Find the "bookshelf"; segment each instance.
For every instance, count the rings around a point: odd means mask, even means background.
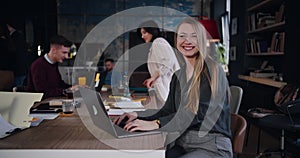
[[[265,52],[261,53],[247,53],[244,55],[249,56],[273,56],[280,55],[284,55],[284,52]]]
[[[277,23],[267,26],[253,30],[247,32],[248,34],[261,33],[271,31],[280,30],[278,29],[283,29],[285,25],[285,21],[283,21],[278,23]]]
[[[238,77],[239,79],[249,81],[260,84],[274,87],[278,87],[282,86],[286,84],[285,82],[281,82],[275,81],[269,78],[260,78],[250,77],[250,71],[261,70],[261,66],[264,61],[269,61],[267,66],[271,72],[269,73],[273,73],[282,74],[282,58],[285,54],[285,38],[286,40],[285,31],[286,24],[285,19],[285,8],[286,4],[285,0],[248,0],[246,4],[246,8],[245,12],[246,20],[245,34],[246,38],[245,49],[245,67],[250,70],[245,71],[249,74],[239,75]]]
[[[260,1],[256,4],[248,4],[251,6],[247,10],[247,20],[248,18],[247,27],[247,33],[246,52],[255,54],[260,53],[271,52],[275,52],[274,54],[275,55],[279,54],[277,52],[284,52],[285,34],[285,14],[284,16],[285,8],[285,0],[263,0],[265,1]]]
[[[265,9],[269,9],[269,8],[274,6],[279,5],[282,3],[282,0],[262,0],[264,1],[260,1],[260,2],[253,5],[247,9],[247,12],[249,12],[261,9],[261,10]]]

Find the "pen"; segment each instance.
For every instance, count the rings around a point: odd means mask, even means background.
[[[146,98],[141,98],[133,100],[134,102],[145,101],[146,101]]]
[[[117,96],[109,95],[109,98],[122,98],[122,96]]]

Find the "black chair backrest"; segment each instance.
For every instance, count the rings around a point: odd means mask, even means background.
[[[300,86],[295,84],[287,84],[279,89],[276,93],[274,99],[274,101],[277,106],[279,110],[286,114],[299,114],[300,112],[300,91],[299,93]]]

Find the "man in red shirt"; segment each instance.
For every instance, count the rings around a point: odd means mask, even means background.
[[[50,51],[46,54],[44,56],[40,57],[34,61],[31,65],[30,70],[28,75],[27,86],[27,91],[44,93],[43,99],[51,97],[55,97],[64,96],[64,90],[69,88],[70,90],[74,90],[79,86],[77,85],[72,87],[72,86],[66,83],[62,80],[61,75],[58,69],[58,63],[62,63],[64,59],[68,57],[68,53],[72,44],[73,43],[63,36],[57,35],[50,39]]]

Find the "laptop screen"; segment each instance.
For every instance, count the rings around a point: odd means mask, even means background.
[[[0,112],[4,119],[16,126],[23,127],[29,127],[31,123],[29,121],[33,118],[28,116],[29,114],[30,109],[36,101],[40,101],[43,95],[43,93],[39,93],[11,92],[0,92]]]

